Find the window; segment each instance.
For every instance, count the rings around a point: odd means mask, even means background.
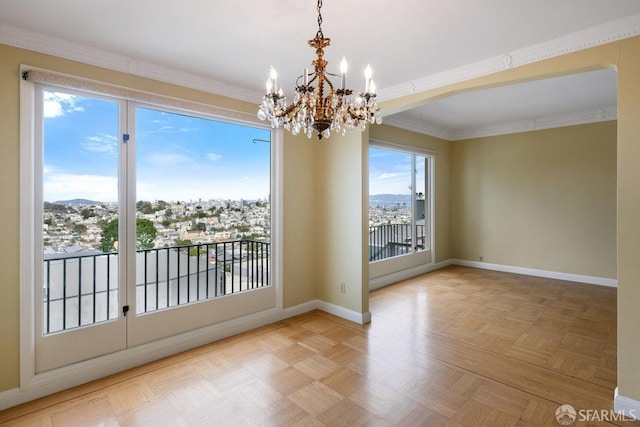
[[[412,152],[387,144],[372,145],[369,150],[369,261],[373,262],[424,251],[430,249],[430,193],[428,183],[431,159],[429,155]]]
[[[270,130],[221,121],[199,114],[192,114],[60,88],[41,86],[39,91],[42,120],[42,160],[39,173],[42,178],[42,201],[41,205],[43,270],[43,330],[45,335],[118,318],[120,310],[119,289],[122,285],[118,267],[124,263],[123,247],[132,242],[129,258],[135,265],[136,314],[146,313],[270,285],[271,185],[270,175],[271,155]],[[135,206],[129,203],[135,194]]]
[[[273,222],[272,195],[277,202],[281,175],[271,167],[282,162],[281,137],[272,143],[272,133],[252,115],[97,82],[23,66],[21,88],[21,194],[33,196],[21,198],[21,296],[25,329],[34,332],[22,334],[22,346],[33,365],[27,368],[33,375],[176,336],[195,342],[195,335],[183,335],[198,329],[214,335],[230,321],[265,315],[282,307],[278,279],[282,264],[273,260],[273,224],[280,224],[282,219]]]

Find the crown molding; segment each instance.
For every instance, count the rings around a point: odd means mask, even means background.
[[[531,120],[526,120],[504,123],[480,128],[459,130],[452,132],[452,136],[451,141],[509,134],[562,127],[586,124],[591,123],[615,120],[617,119],[617,107],[613,106],[607,108],[577,112],[573,112],[568,114],[542,117]]]
[[[415,120],[411,118],[405,117],[400,114],[398,115],[384,117],[383,124],[410,131],[435,137],[452,142],[454,136],[453,132],[447,129],[431,125],[427,123]]]
[[[112,52],[91,47],[83,44],[49,36],[5,24],[0,24],[0,43],[24,49],[96,66],[103,68],[135,75],[210,93],[252,103],[258,103],[262,96],[260,93],[223,83],[218,81],[149,62],[140,60]]]
[[[385,101],[449,85],[547,59],[623,39],[640,35],[640,13],[628,17],[606,23],[581,31],[524,48],[509,52],[439,73],[379,90],[378,95],[379,100]]]
[[[567,114],[541,117],[531,120],[523,120],[503,123],[489,126],[456,130],[449,130],[429,125],[429,124],[405,117],[388,117],[384,119],[384,124],[415,132],[432,136],[449,141],[455,141],[485,137],[532,131],[585,124],[599,122],[617,120],[617,106],[612,106],[606,108],[576,112]]]

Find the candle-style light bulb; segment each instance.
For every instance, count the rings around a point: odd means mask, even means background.
[[[375,94],[376,90],[376,86],[374,80],[372,79],[370,80],[369,89],[369,93],[374,94]]]
[[[343,57],[340,63],[340,73],[342,74],[346,74],[348,70],[348,65],[345,57]]]
[[[348,68],[347,62],[345,57],[343,57],[340,63],[341,83],[343,91],[346,87],[346,76]]]
[[[271,66],[270,69],[270,78],[272,81],[274,93],[275,92],[277,91],[277,72],[273,66]]]
[[[365,71],[365,91],[367,94],[370,90],[370,83],[372,76],[372,70],[369,64],[366,68]]]
[[[271,79],[269,77],[266,82],[266,92],[267,94],[271,94],[272,92],[273,84]]]

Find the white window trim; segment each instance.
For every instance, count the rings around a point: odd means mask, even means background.
[[[428,176],[427,188],[429,200],[428,215],[429,213],[429,226],[430,246],[428,250],[410,253],[390,258],[369,262],[370,270],[372,265],[378,265],[391,264],[395,262],[399,259],[424,256],[430,257],[429,265],[433,264],[436,258],[435,245],[435,226],[436,222],[435,209],[436,192],[435,192],[436,162],[437,157],[436,152],[431,150],[407,145],[374,139],[369,139],[369,147],[376,147],[405,153],[423,156],[430,158]],[[371,282],[381,281],[383,279],[380,277],[371,280]]]
[[[21,65],[21,76],[28,75],[27,81],[68,89],[73,89],[88,93],[108,96],[155,106],[163,108],[172,108],[176,110],[191,113],[200,113],[217,118],[224,121],[235,120],[239,123],[248,124],[266,129],[270,129],[253,114],[214,106],[207,104],[184,100],[112,84],[51,71],[25,65]]]
[[[383,148],[402,152],[412,154],[420,155],[436,159],[436,152],[430,150],[402,144],[383,141],[381,140],[371,139],[369,142],[369,146]]]

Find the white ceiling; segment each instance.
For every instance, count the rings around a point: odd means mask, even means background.
[[[617,74],[614,70],[605,69],[583,73],[460,93],[428,103],[420,107],[385,117],[386,123],[451,140],[458,140],[484,136],[506,134],[521,131],[541,129],[615,119],[617,108]]]
[[[0,12],[0,42],[59,55],[65,57],[259,102],[270,64],[278,69],[285,93],[291,93],[296,78],[313,58],[314,52],[305,42],[314,36],[317,29],[315,0],[112,0],[105,2],[78,0],[2,0]],[[336,73],[340,57],[346,56],[350,65],[349,86],[356,90],[362,90],[361,70],[370,62],[381,99],[388,99],[450,82],[450,78],[468,78],[611,40],[640,34],[640,2],[636,0],[400,0],[323,0],[323,33],[332,39],[332,45],[326,49],[326,57]],[[389,123],[403,124],[421,131],[434,131],[451,139],[472,129],[488,129],[507,122],[540,122],[551,114],[573,114],[597,110],[607,116],[615,105],[615,72],[597,72],[554,81],[533,83],[460,95],[390,117]]]

